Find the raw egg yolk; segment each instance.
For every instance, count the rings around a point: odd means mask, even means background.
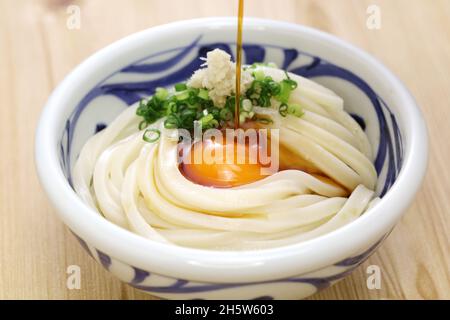
[[[186,156],[190,163],[182,162],[180,169],[184,176],[193,182],[206,186],[221,188],[227,188],[239,186],[251,183],[267,177],[260,172],[264,166],[259,163],[259,155],[252,162],[249,154],[258,155],[259,143],[251,144],[247,143],[244,145],[236,142],[226,143],[223,141],[206,140],[195,143],[189,150]],[[227,161],[227,149],[228,151],[228,158],[233,158]],[[217,159],[221,161],[213,161],[210,159]],[[201,144],[200,149],[195,145]],[[237,151],[241,146],[240,152]]]

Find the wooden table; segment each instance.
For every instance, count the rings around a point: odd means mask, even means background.
[[[0,158],[0,299],[150,299],[152,298],[120,282],[104,270],[87,255],[56,216],[37,180],[33,160],[34,131],[38,117],[50,92],[72,68],[100,48],[136,31],[167,22],[197,17],[234,15],[238,6],[231,0],[107,0],[88,1],[37,0],[0,0],[0,143],[2,152]],[[334,34],[366,50],[380,59],[404,81],[418,100],[429,125],[431,150],[429,170],[422,189],[408,212],[382,247],[349,277],[335,286],[315,295],[313,299],[450,299],[449,251],[450,177],[449,161],[450,125],[450,0],[281,0],[273,7],[273,0],[246,0],[246,15],[277,19],[309,25]],[[382,273],[382,290],[368,290],[366,286],[366,268],[373,264],[380,266]],[[82,274],[81,290],[66,289],[66,267],[73,264],[80,265]],[[381,10],[382,24],[380,30],[370,30],[366,27],[367,9],[370,4],[377,4]],[[81,8],[81,29],[70,30],[66,27],[67,7],[73,3]]]

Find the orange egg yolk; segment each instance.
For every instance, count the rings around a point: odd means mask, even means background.
[[[251,183],[267,177],[260,172],[264,166],[260,163],[259,158],[251,158],[250,155],[258,155],[259,143],[252,144],[246,143],[244,145],[236,142],[227,143],[223,141],[204,140],[196,143],[190,148],[188,153],[184,159],[189,159],[189,161],[183,161],[180,168],[185,177],[198,184],[219,188],[226,188],[235,187]],[[195,145],[201,144],[200,149]],[[218,159],[219,161],[212,161],[212,159]],[[238,148],[241,148],[238,153]]]

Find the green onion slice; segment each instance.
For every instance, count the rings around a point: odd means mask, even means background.
[[[288,106],[288,113],[293,115],[299,117],[303,116],[304,112],[303,113],[303,109],[300,105],[296,104],[292,104]]]
[[[175,84],[175,86],[174,86],[176,91],[179,92],[187,90],[187,85],[184,83],[177,83],[179,84]]]
[[[274,122],[270,119],[266,118],[257,118],[256,121],[262,124],[269,125],[267,124],[271,124]]]
[[[208,100],[209,98],[209,94],[208,90],[204,89],[200,89],[199,94],[198,92],[198,97],[204,100]]]
[[[233,117],[233,113],[227,108],[223,108],[222,110],[221,108],[219,115],[220,119],[224,121],[228,121],[232,119]]]
[[[180,91],[179,94],[176,95],[176,99],[179,101],[184,101],[189,99],[190,98],[190,94],[188,90],[184,90],[186,91]]]
[[[260,81],[264,80],[265,76],[264,72],[261,70],[256,70],[258,71],[254,71],[253,74],[254,78],[258,81]]]
[[[148,122],[145,120],[144,120],[140,122],[138,128],[140,129],[138,130],[143,130],[144,128],[148,126]]]
[[[279,112],[281,116],[286,117],[288,113],[288,105],[284,103],[282,104],[281,104],[279,108]]]
[[[161,133],[158,129],[151,128],[146,130],[145,131],[143,135],[143,140],[149,143],[153,143],[159,140]]]
[[[169,95],[168,91],[164,88],[156,88],[155,95],[160,101],[164,101],[168,96]]]

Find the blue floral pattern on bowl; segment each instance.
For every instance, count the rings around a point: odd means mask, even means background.
[[[294,298],[299,298],[316,293],[330,286],[348,275],[365,261],[380,245],[387,235],[370,247],[357,255],[342,260],[329,267],[317,271],[288,278],[260,282],[238,283],[203,283],[181,279],[176,279],[134,267],[112,257],[97,249],[90,246],[83,240],[74,234],[82,246],[92,258],[98,262],[107,270],[118,276],[121,280],[138,289],[156,296],[172,299],[203,299],[206,293],[211,298],[243,299],[264,300]],[[297,286],[292,292],[291,296],[286,297],[285,290],[277,290],[277,287],[286,285]],[[251,292],[246,292],[243,288],[251,288]]]

